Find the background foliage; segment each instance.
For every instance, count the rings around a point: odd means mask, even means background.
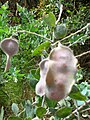
[[[40,77],[39,72],[39,67],[38,65],[42,58],[46,58],[52,48],[51,41],[53,38],[52,34],[53,32],[55,20],[57,20],[59,14],[58,1],[52,0],[47,0],[39,1],[35,4],[30,1],[32,4],[31,6],[28,4],[25,5],[25,0],[23,5],[18,1],[13,1],[14,5],[18,3],[16,8],[13,13],[13,11],[9,4],[6,1],[0,2],[0,41],[11,36],[17,38],[19,43],[19,50],[18,54],[13,57],[11,61],[12,63],[11,67],[9,71],[5,73],[4,70],[5,66],[6,58],[5,54],[0,50],[0,105],[1,111],[0,116],[0,120],[6,119],[11,120],[30,120],[35,118],[40,119],[42,118],[46,120],[51,119],[59,120],[60,119],[65,119],[68,115],[72,120],[76,119],[81,120],[87,119],[88,120],[90,119],[90,106],[88,102],[85,104],[85,101],[90,101],[90,52],[78,58],[79,63],[78,64],[78,71],[76,77],[76,83],[71,93],[68,97],[63,100],[58,102],[46,99],[43,107],[42,104],[42,98],[41,98],[35,94],[35,86],[38,81]],[[58,24],[65,24],[67,28],[67,34],[61,40],[65,37],[77,31],[88,24],[90,21],[90,3],[86,0],[85,1],[81,0],[61,0],[61,2],[64,6],[62,16]],[[70,45],[76,55],[83,53],[90,50],[90,25],[85,28],[85,29],[78,33],[73,35],[70,37],[62,41],[62,44],[66,45]],[[81,105],[82,107],[79,112],[77,112],[69,116],[72,112],[80,107]],[[48,14],[50,14],[49,21],[44,17]],[[56,38],[53,43],[57,42]],[[53,20],[51,22],[51,16]],[[85,106],[83,108],[83,103]]]

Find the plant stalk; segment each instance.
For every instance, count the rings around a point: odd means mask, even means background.
[[[5,72],[8,71],[11,65],[10,62],[10,58],[11,58],[8,54],[7,56],[6,64],[5,68]]]

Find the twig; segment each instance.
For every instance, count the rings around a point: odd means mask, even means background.
[[[18,116],[18,117],[24,112],[25,112],[26,109],[25,109],[19,113]]]
[[[68,119],[74,114],[78,111],[80,110],[85,106],[90,103],[90,100],[87,101],[82,105],[75,110],[69,115],[65,118],[62,120],[67,120]]]
[[[79,55],[78,55],[74,57],[78,57],[77,58],[87,54],[90,53],[90,51],[86,51],[88,52],[85,52]]]
[[[81,111],[81,113],[88,111],[90,111],[90,108],[86,108],[86,109]]]
[[[76,41],[69,45],[69,47],[70,47],[75,44],[81,42],[79,41],[85,37],[87,37],[87,39],[90,38],[90,35],[88,38],[88,35],[85,35],[83,36]]]
[[[15,32],[18,33],[26,33],[35,35],[45,39],[51,42],[52,44],[52,40],[48,38],[34,32],[32,32],[24,30],[19,30]],[[57,44],[57,43],[69,38],[70,37],[78,33],[87,28],[90,24],[89,22],[88,24],[79,30],[74,33],[72,33],[68,36],[64,38],[59,41],[57,41],[53,44],[51,45],[54,46]]]
[[[64,38],[60,40],[55,42],[53,45],[53,46],[57,44],[57,43],[65,40],[69,38],[74,35],[75,35],[85,29],[90,25],[90,23],[88,23],[88,24],[79,30],[74,33],[72,33],[68,36],[67,36]]]
[[[80,120],[80,115],[78,109],[76,113],[77,113],[77,119]],[[76,110],[78,107],[77,102],[78,101],[74,100],[74,105],[76,106]]]
[[[55,24],[57,25],[57,24],[60,20],[63,9],[63,5],[61,3],[60,8],[60,12],[57,20]]]
[[[38,36],[47,40],[51,42],[52,42],[51,39],[48,38],[41,35],[34,32],[32,32],[24,30],[19,30],[15,32],[16,34],[19,33],[26,33]]]
[[[77,34],[78,33],[87,28],[90,24],[89,22],[88,24],[79,30],[74,33],[72,33],[68,36],[60,40],[61,41],[62,41],[69,38],[70,37]]]
[[[44,107],[45,97],[45,96],[44,94],[42,101],[42,105],[40,106]]]
[[[55,23],[57,25],[60,20],[63,9],[63,5],[61,3],[59,10],[60,8],[60,12],[57,20]],[[53,43],[55,38],[54,37],[54,32],[53,30],[52,37],[52,43]]]

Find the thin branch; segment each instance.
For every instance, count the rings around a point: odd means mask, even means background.
[[[77,113],[77,119],[80,120],[80,115],[78,109],[76,113]],[[78,107],[77,102],[78,101],[74,100],[74,105],[76,106],[76,110]]]
[[[42,104],[41,107],[44,107],[45,97],[45,95],[44,95],[42,100]]]
[[[18,116],[19,117],[22,113],[26,111],[26,109],[25,109],[19,113]]]
[[[74,35],[75,35],[85,29],[90,25],[90,23],[88,23],[88,24],[79,30],[74,33],[72,33],[68,36],[60,40],[61,41],[62,41],[69,38]]]
[[[88,52],[85,52],[81,54],[76,56],[77,58],[90,53],[90,51],[86,51]]]
[[[70,47],[75,44],[80,42],[81,39],[84,39],[84,37],[87,37],[87,39],[90,38],[90,35],[88,38],[88,35],[85,35],[83,36],[76,41],[69,45],[69,47]]]
[[[86,109],[81,111],[81,113],[88,111],[90,111],[90,108],[86,108]]]
[[[89,22],[88,24],[79,30],[74,33],[73,33],[59,41],[58,41],[53,44],[50,45],[54,46],[59,43],[59,42],[64,40],[78,33],[87,28],[90,24]],[[16,33],[26,33],[35,35],[43,38],[51,42],[52,42],[52,40],[41,35],[34,32],[32,32],[24,30],[18,30],[20,31],[16,31]],[[90,51],[86,51],[88,52],[85,52],[81,54],[76,56],[77,58],[89,53],[90,53]]]
[[[90,25],[90,23],[88,23],[88,24],[79,30],[74,33],[72,33],[68,36],[67,36],[64,38],[60,40],[55,42],[53,45],[53,46],[57,44],[57,43],[65,40],[69,38],[74,35],[75,35],[85,29]]]
[[[57,20],[55,23],[57,25],[60,20],[63,9],[63,5],[61,3],[59,10],[60,8],[60,12]],[[52,44],[54,41],[54,32],[53,30],[52,37]]]
[[[63,5],[61,3],[60,8],[60,12],[57,20],[55,24],[57,25],[57,24],[60,20],[63,9]]]
[[[47,40],[51,42],[52,42],[51,39],[48,38],[41,35],[34,32],[32,32],[24,30],[19,30],[15,32],[16,34],[19,33],[26,33],[38,36]]]
[[[52,44],[52,40],[48,38],[34,32],[32,32],[24,30],[19,30],[15,32],[18,33],[26,33],[35,35],[45,39],[51,42]],[[74,33],[72,33],[68,36],[58,41],[51,45],[54,46],[57,44],[57,43],[69,38],[70,37],[78,33],[87,28],[90,24],[89,22],[88,24],[79,30]]]
[[[82,105],[75,110],[69,115],[65,118],[63,119],[66,120],[70,118],[70,117],[78,111],[82,109],[82,108],[90,103],[90,100],[87,101]]]

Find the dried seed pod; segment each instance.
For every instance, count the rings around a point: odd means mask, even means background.
[[[68,47],[61,44],[59,44],[58,47],[55,48],[51,50],[50,54],[49,54],[48,58],[42,61],[41,60],[40,67],[40,81],[37,83],[36,88],[36,94],[40,96],[46,95],[49,99],[55,100],[58,101],[65,98],[70,92],[74,83],[75,83],[75,77],[74,79],[77,69],[77,60],[73,53],[73,51]]]
[[[42,60],[39,65],[40,67],[40,79],[38,83],[36,85],[36,90],[35,90],[37,95],[41,96],[41,97],[46,94],[45,93],[46,79],[46,74],[48,67],[48,59],[44,59],[46,60]]]
[[[18,51],[19,47],[17,40],[14,38],[10,38],[12,37],[8,38],[5,38],[5,39],[1,41],[0,46],[3,52],[6,54],[7,58],[5,70],[5,72],[9,70],[10,66],[10,61],[11,57],[15,55]]]
[[[50,99],[52,99],[58,101],[66,97],[70,92],[74,83],[75,83],[75,78],[74,78],[76,73],[77,67],[76,68],[77,60],[73,54],[72,50],[69,48],[65,46],[61,45],[55,48],[50,52],[47,72],[46,79],[46,92],[45,92],[47,97]]]

